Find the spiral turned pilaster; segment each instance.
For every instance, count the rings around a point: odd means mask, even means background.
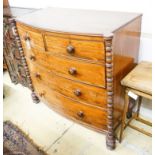
[[[113,150],[115,147],[115,141],[113,125],[113,60],[112,43],[113,35],[111,34],[109,35],[104,37],[105,46],[106,56],[106,75],[107,91],[107,127],[106,144],[108,149]]]
[[[38,97],[36,96],[32,82],[30,75],[30,74],[26,60],[22,46],[18,32],[16,25],[15,19],[9,19],[10,24],[11,24],[14,37],[19,51],[21,59],[21,61],[23,65],[27,79],[28,87],[31,89],[32,93],[32,98],[34,103],[39,103],[40,101]]]

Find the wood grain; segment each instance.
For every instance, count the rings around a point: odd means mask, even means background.
[[[76,39],[70,39],[70,36],[68,35],[65,36],[65,38],[60,37],[56,35],[52,36],[53,35],[45,35],[45,36],[47,51],[49,51],[53,53],[58,53],[64,55],[73,56],[81,58],[96,60],[105,60],[105,53],[104,48],[103,37],[102,39],[101,37],[102,41],[95,41],[91,38],[88,38],[93,40],[84,40],[84,38],[76,37]],[[74,49],[75,50],[71,53],[68,53],[67,48],[70,45],[72,45]]]
[[[121,82],[120,82],[125,76],[129,72],[133,69],[135,65],[134,64],[134,59],[132,57],[128,57],[119,55],[114,55],[114,61],[113,59],[114,65],[114,101],[113,105],[114,109],[113,111],[114,117],[115,120],[119,116],[121,121],[122,112],[123,114],[124,104],[124,89],[121,85]],[[114,124],[115,125],[119,123],[115,121]]]
[[[35,50],[32,51],[32,55],[34,55],[36,59],[35,61],[40,65],[43,66],[50,71],[55,73],[66,78],[74,80],[79,81],[93,85],[103,87],[104,89],[105,85],[105,67],[101,65],[93,64],[82,61],[78,61],[73,59],[61,57],[61,56],[54,55],[48,52],[41,51],[33,49]],[[31,51],[25,50],[25,54],[27,58],[28,59],[29,59],[31,55],[30,52]],[[74,75],[72,75],[68,73],[70,69],[74,69],[76,70],[76,74]]]
[[[141,22],[141,14],[136,14],[109,12],[91,11],[49,8],[50,9],[44,9],[33,14],[17,19],[17,24],[20,34],[25,55],[28,65],[35,90],[42,100],[48,104],[52,108],[63,115],[76,121],[100,131],[107,131],[106,141],[107,147],[111,150],[115,148],[115,128],[120,124],[124,103],[124,90],[120,83],[121,79],[134,67],[134,61],[137,62],[139,46]],[[24,32],[29,32],[31,46],[29,49],[23,38]],[[44,16],[44,18],[38,19],[45,14],[51,16]],[[69,20],[74,15],[75,20]],[[50,14],[52,10],[56,14]],[[34,19],[34,16],[39,18]],[[76,18],[82,16],[81,18]]]
[[[41,100],[42,100],[48,104],[48,106],[49,106],[60,113],[68,117],[69,118],[78,120],[82,122],[87,123],[88,126],[93,126],[99,129],[100,130],[106,130],[106,111],[95,108],[78,102],[70,99],[62,95],[55,91],[54,91],[47,86],[42,84],[42,83],[35,81],[33,81],[35,87],[35,91],[36,91],[38,95],[42,93],[43,94],[41,98]],[[80,117],[78,114],[79,112],[83,112],[84,116]]]
[[[115,33],[113,41],[113,48],[114,54],[120,56],[124,56],[134,58],[134,62],[137,63],[138,61],[138,56],[140,40],[141,30],[141,22],[142,18],[140,17],[135,20],[131,22],[125,26],[120,29],[118,29]],[[114,64],[119,66],[119,64],[116,63]]]
[[[129,87],[142,92],[146,93],[150,95],[152,95],[152,63],[150,62],[144,61],[140,63],[121,81],[121,84],[124,86]]]
[[[97,106],[102,108],[106,108],[106,89],[101,88],[84,84],[70,80],[67,79],[59,76],[57,76],[54,74],[53,74],[44,68],[28,60],[29,68],[31,73],[31,77],[33,81],[36,81],[43,84],[56,91],[59,92],[59,93],[69,97],[83,103],[92,105]],[[81,93],[78,97],[75,93],[76,91],[80,91]],[[36,78],[35,74],[39,74],[40,76],[40,78]]]
[[[9,7],[9,1],[7,0],[3,0],[3,9],[5,7]]]

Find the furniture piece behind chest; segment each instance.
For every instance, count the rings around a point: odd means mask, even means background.
[[[27,86],[27,80],[23,66],[21,62],[21,59],[19,51],[15,42],[12,30],[12,28],[9,22],[9,19],[34,11],[34,9],[17,8],[13,7],[6,7],[5,8],[6,4],[3,9],[3,57],[4,67],[6,66],[7,69],[10,75],[11,81],[16,84],[19,83],[20,83],[25,86]]]
[[[52,8],[48,8],[25,15],[14,20],[12,22],[16,38],[22,59],[29,85],[32,91],[32,97],[35,102],[44,101],[51,108],[64,116],[100,132],[106,133],[106,144],[109,149],[115,149],[115,130],[120,123],[124,104],[123,92],[120,81],[133,67],[137,61],[138,55],[141,24],[141,15],[139,14],[114,12],[82,10]]]
[[[151,137],[152,137],[152,133],[149,132],[143,129],[137,127],[131,124],[131,122],[134,118],[135,119],[140,122],[151,127],[152,127],[152,123],[139,116],[140,114],[140,109],[142,101],[142,98],[152,99],[152,62],[142,61],[129,73],[121,80],[121,84],[125,87],[125,103],[123,115],[121,128],[120,135],[120,141],[122,140],[123,130],[128,126],[134,129]],[[135,96],[135,99],[137,103],[137,106],[136,111],[132,112],[131,118],[130,118],[127,123],[126,118],[126,114],[129,107],[129,94]]]

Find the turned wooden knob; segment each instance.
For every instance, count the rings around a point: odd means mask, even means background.
[[[76,113],[78,114],[77,115],[81,118],[85,117],[84,116],[84,112],[80,111]]]
[[[30,38],[27,33],[24,37],[25,42],[26,41],[30,41]]]
[[[38,96],[42,97],[46,94],[43,92],[42,92],[38,94],[40,95]]]
[[[68,70],[69,74],[74,75],[78,74],[77,73],[77,72],[76,68],[72,67]]]
[[[34,61],[36,59],[35,56],[31,55],[30,58],[30,60]]]
[[[35,77],[39,79],[41,78],[40,74],[39,73],[35,73]]]
[[[75,95],[77,96],[81,96],[81,94],[82,94],[80,89],[76,89],[74,92]]]
[[[68,45],[67,47],[67,51],[69,54],[73,54],[75,51],[74,47],[72,45]]]

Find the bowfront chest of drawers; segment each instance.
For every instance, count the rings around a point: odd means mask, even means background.
[[[51,108],[62,115],[97,131],[106,133],[106,144],[109,149],[115,149],[115,130],[118,126],[120,122],[124,105],[123,94],[123,90],[120,85],[120,81],[133,67],[137,60],[139,47],[139,43],[141,24],[141,14],[112,12],[66,9],[49,8],[34,12],[12,20],[13,31],[20,53],[29,83],[29,87],[32,91],[32,97],[34,101],[38,103],[41,100],[47,104]]]

